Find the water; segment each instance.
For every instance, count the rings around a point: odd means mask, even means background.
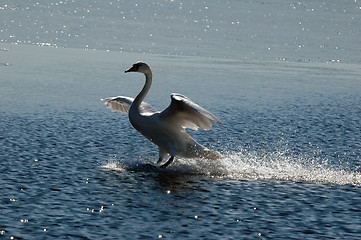
[[[89,1],[82,3],[75,1],[11,1],[0,3],[3,24],[0,28],[0,97],[0,147],[0,239],[278,239],[360,239],[361,175],[360,169],[361,143],[361,109],[360,26],[360,5],[358,1],[297,2],[281,1],[264,2],[214,1],[203,2],[181,1],[135,2],[109,1]],[[165,170],[146,167],[157,159],[157,149],[131,127],[126,116],[107,110],[99,99],[116,95],[136,96],[144,81],[140,74],[123,74],[137,60],[143,60],[152,66],[154,82],[146,101],[160,110],[168,106],[171,92],[181,92],[223,120],[209,131],[189,131],[195,139],[208,147],[222,152],[224,158],[218,162],[198,159],[178,159]]]

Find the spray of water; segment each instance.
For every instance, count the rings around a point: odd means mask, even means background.
[[[224,154],[224,158],[217,160],[193,159],[180,159],[166,169],[161,169],[150,164],[153,160],[140,158],[136,160],[114,159],[108,161],[102,168],[123,172],[159,172],[177,175],[196,175],[217,178],[224,178],[244,180],[274,180],[281,181],[304,182],[325,183],[343,185],[354,185],[361,186],[361,173],[358,171],[352,171],[333,166],[328,163],[327,159],[321,159],[293,156],[287,153],[279,152],[275,152],[264,154],[253,153],[245,151]]]

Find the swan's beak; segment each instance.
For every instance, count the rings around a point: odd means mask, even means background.
[[[133,65],[132,67],[125,71],[125,73],[130,72],[136,72],[138,70],[138,66],[137,65]]]

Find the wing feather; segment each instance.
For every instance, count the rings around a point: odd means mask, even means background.
[[[201,107],[188,98],[180,94],[174,93],[171,96],[171,103],[167,109],[160,113],[160,118],[165,121],[169,121],[173,124],[177,124],[185,128],[189,128],[194,130],[198,130],[198,128],[203,128],[201,129],[207,130],[211,129],[212,125],[212,121],[217,123],[221,123],[221,121],[211,113],[205,109]]]
[[[121,112],[127,114],[129,113],[129,110],[134,100],[133,98],[122,96],[118,96],[116,97],[112,97],[104,99],[101,99],[107,107],[108,108],[112,110],[114,112]],[[140,113],[144,114],[157,113],[156,109],[149,104],[145,102],[142,102],[140,108]]]

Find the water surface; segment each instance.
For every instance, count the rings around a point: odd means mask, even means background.
[[[359,47],[359,2],[301,2],[275,1],[271,3],[228,1],[193,2],[189,1],[160,1],[152,3],[130,3],[119,1],[92,1],[85,3],[74,1],[12,1],[1,5],[1,15],[6,17],[0,31],[0,150],[0,238],[11,239],[250,239],[360,239],[361,174],[360,170],[361,140],[361,77]],[[215,124],[210,131],[188,131],[196,140],[210,148],[221,152],[225,157],[218,161],[179,158],[165,170],[148,167],[157,160],[157,148],[133,129],[125,115],[112,112],[103,105],[101,98],[120,95],[134,97],[142,87],[145,78],[140,74],[123,74],[137,60],[145,61],[152,67],[154,82],[146,101],[160,110],[168,107],[172,91],[184,94],[220,118],[223,124]]]

